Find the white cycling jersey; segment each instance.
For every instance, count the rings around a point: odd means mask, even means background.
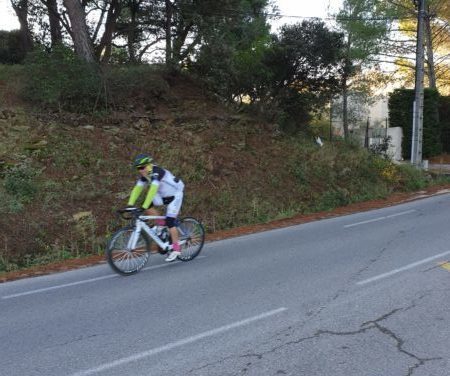
[[[157,194],[162,198],[172,197],[178,194],[183,192],[184,188],[184,183],[180,179],[176,177],[169,171],[158,166],[154,165],[148,177],[140,177],[136,184],[136,185],[141,186],[147,186],[150,184],[154,184],[158,185],[158,190]]]

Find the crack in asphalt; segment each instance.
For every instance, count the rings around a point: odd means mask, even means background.
[[[318,339],[323,336],[354,336],[366,333],[366,332],[376,330],[394,341],[398,352],[414,360],[414,364],[408,368],[406,376],[412,376],[415,370],[431,361],[441,360],[443,357],[421,357],[405,349],[405,341],[396,333],[381,323],[399,312],[405,312],[416,307],[418,301],[426,297],[430,292],[423,294],[412,301],[408,307],[394,309],[387,313],[373,320],[363,322],[358,330],[348,331],[342,331],[318,330],[312,335],[285,342],[266,351],[258,352],[252,352],[242,355],[232,355],[189,371],[189,374],[206,368],[211,366],[215,366],[221,364],[227,360],[234,359],[243,359],[254,358],[256,361],[261,360],[266,356],[288,346],[295,345],[311,340]],[[247,373],[253,362],[247,362],[243,368],[233,375]]]
[[[362,268],[349,277],[347,284],[352,284],[354,281],[359,280],[362,274],[370,269],[370,267],[380,260],[384,254],[394,242],[400,239],[405,237],[408,231],[412,230],[399,230],[399,236],[393,238],[387,241],[387,242],[378,252],[374,257],[370,259],[368,264]],[[333,301],[337,300],[340,296],[348,291],[348,289],[344,288],[337,291],[331,300]]]
[[[361,325],[361,330],[350,332],[319,331],[315,333],[320,335],[324,334],[335,335],[341,336],[342,335],[355,335],[367,332],[366,331],[375,329],[394,340],[396,343],[397,350],[401,353],[406,355],[416,361],[416,363],[408,369],[406,376],[411,376],[415,370],[424,365],[425,363],[430,361],[441,360],[441,357],[427,358],[422,358],[408,351],[403,348],[405,341],[399,336],[387,327],[380,325],[380,323],[398,312],[402,311],[405,312],[416,307],[416,301],[423,299],[428,294],[424,294],[413,301],[409,307],[395,309],[388,313],[374,320],[365,322]]]

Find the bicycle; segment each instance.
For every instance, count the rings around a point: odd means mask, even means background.
[[[106,250],[106,257],[109,264],[116,273],[127,276],[139,272],[146,264],[151,253],[152,240],[158,247],[158,254],[166,254],[171,248],[171,240],[169,231],[167,226],[156,226],[150,227],[146,222],[158,219],[165,219],[165,216],[150,216],[142,215],[143,209],[120,209],[117,212],[123,219],[130,220],[130,225],[120,229],[114,233],[108,243]],[[197,257],[204,245],[205,235],[204,227],[199,221],[192,217],[185,217],[176,220],[176,227],[179,233],[179,243],[181,247],[181,253],[177,258],[182,261],[190,261]]]

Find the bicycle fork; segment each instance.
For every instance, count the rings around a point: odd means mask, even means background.
[[[136,224],[136,228],[132,233],[127,243],[127,251],[130,252],[135,249],[141,232],[141,226],[137,225]]]

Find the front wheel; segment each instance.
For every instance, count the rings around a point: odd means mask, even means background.
[[[205,231],[203,225],[198,221],[194,218],[190,217],[186,217],[179,220],[179,223],[177,227],[179,234],[179,238],[181,245],[181,254],[177,257],[182,261],[189,261],[195,258],[200,252],[203,246],[205,238]]]
[[[130,250],[127,249],[127,245],[131,235],[135,228],[133,227],[126,227],[117,231],[111,238],[107,246],[106,253],[106,257],[109,264],[116,273],[127,276],[136,273],[144,267],[148,260],[150,248],[150,240],[141,233],[134,249]]]

